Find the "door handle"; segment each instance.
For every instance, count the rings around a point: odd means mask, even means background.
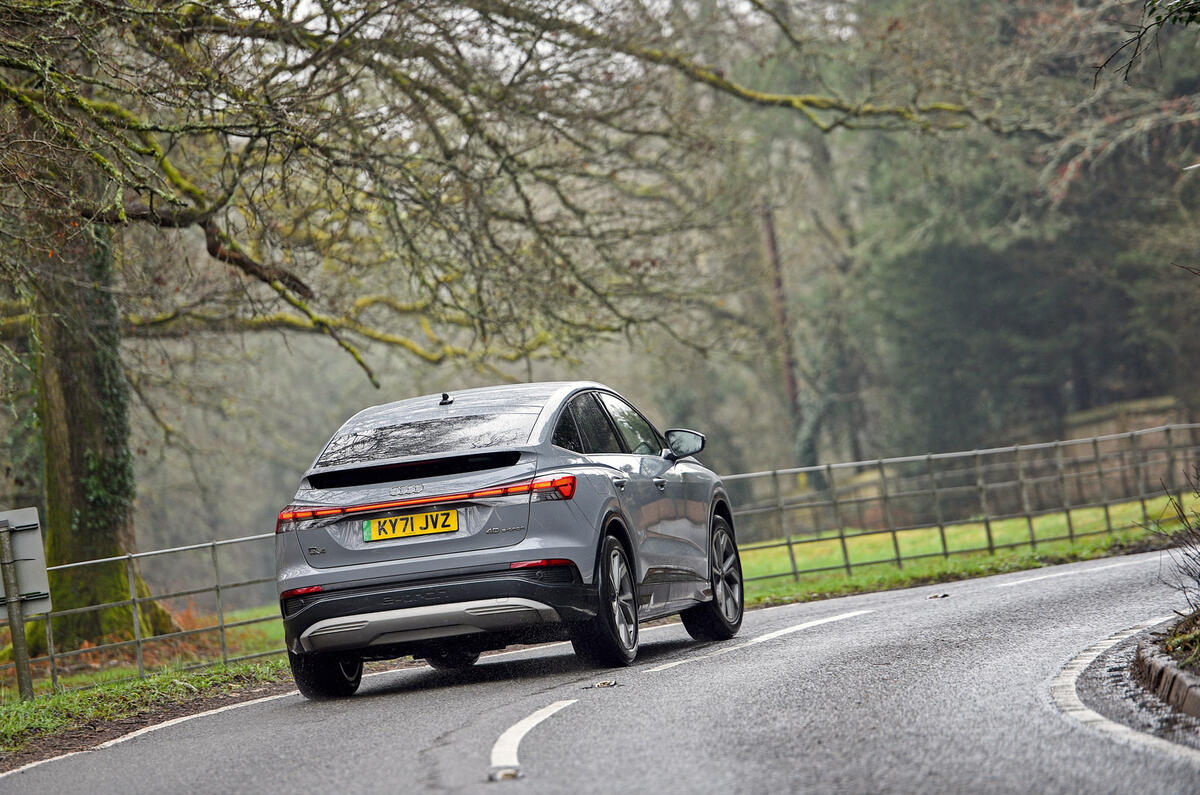
[[[624,477],[613,477],[612,482],[617,489],[624,490],[628,482],[628,479]]]
[[[657,477],[652,479],[654,484],[660,491],[665,491],[666,487],[666,479],[659,477]]]

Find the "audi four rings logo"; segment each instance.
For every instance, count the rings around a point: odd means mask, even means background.
[[[418,484],[393,487],[389,492],[389,496],[405,496],[418,494],[423,491],[423,486]]]

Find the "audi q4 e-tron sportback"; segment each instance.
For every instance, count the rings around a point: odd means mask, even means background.
[[[305,474],[292,503],[280,512],[276,531],[277,583],[291,668],[300,691],[309,698],[348,696],[359,686],[363,662],[412,655],[439,669],[474,665],[481,652],[513,644],[569,639],[578,655],[596,665],[629,665],[638,652],[640,622],[677,613],[694,639],[729,639],[739,630],[743,613],[743,582],[729,498],[718,477],[691,457],[705,447],[702,434],[678,428],[661,433],[618,393],[594,382],[509,385],[430,395],[368,408],[349,419],[334,435]]]

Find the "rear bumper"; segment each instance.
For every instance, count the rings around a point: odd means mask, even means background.
[[[577,577],[566,583],[544,571],[501,571],[435,580],[335,590],[286,599],[281,605],[287,647],[295,653],[360,649],[406,653],[403,647],[441,638],[529,630],[587,620],[596,615],[598,599],[594,586],[580,584]]]
[[[542,603],[522,598],[496,598],[384,611],[321,620],[308,627],[299,637],[300,646],[307,652],[320,652],[409,643],[503,630],[524,626],[560,622],[556,609]]]

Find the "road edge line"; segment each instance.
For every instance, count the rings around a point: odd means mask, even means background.
[[[1067,576],[1085,575],[1094,572],[1143,563],[1154,560],[1153,557],[1130,561],[1125,561],[1098,566],[1076,569],[1069,571],[1046,574],[994,584],[993,587],[998,588],[1012,587],[1036,581]],[[1036,571],[1035,568],[1028,571]]]
[[[1053,679],[1050,686],[1051,700],[1060,713],[1086,727],[1094,728],[1120,739],[1164,752],[1200,764],[1200,750],[1184,746],[1111,720],[1088,708],[1079,697],[1076,684],[1084,671],[1102,654],[1114,646],[1140,632],[1170,620],[1173,616],[1160,616],[1115,633],[1089,646],[1069,661]]]
[[[730,646],[721,647],[709,652],[689,656],[653,667],[642,669],[640,673],[653,673],[663,671],[689,663],[698,661],[750,647],[760,643],[776,639],[798,631],[855,617],[875,612],[875,609],[861,609],[818,619],[809,621],[787,627],[758,636],[742,643]]]
[[[297,690],[256,699],[229,704],[202,712],[182,716],[136,730],[129,733],[85,749],[71,752],[57,756],[35,761],[9,771],[0,772],[0,779],[35,768],[41,765],[75,756],[109,748],[143,735],[195,719],[217,714],[238,708],[264,703],[298,694]]]
[[[242,707],[255,705],[290,696],[299,695],[298,691],[294,690],[289,692],[231,704],[210,710],[183,716],[142,728],[92,747],[38,760],[8,771],[0,772],[0,781],[8,776],[29,770],[44,764],[99,750],[103,750],[139,736],[195,719]],[[485,656],[483,661],[509,655],[515,655],[550,646],[569,645],[569,642],[559,642]],[[371,678],[406,670],[429,669],[428,664],[411,668],[392,669],[364,674],[363,679]],[[646,628],[643,631],[663,628],[672,624]]]

